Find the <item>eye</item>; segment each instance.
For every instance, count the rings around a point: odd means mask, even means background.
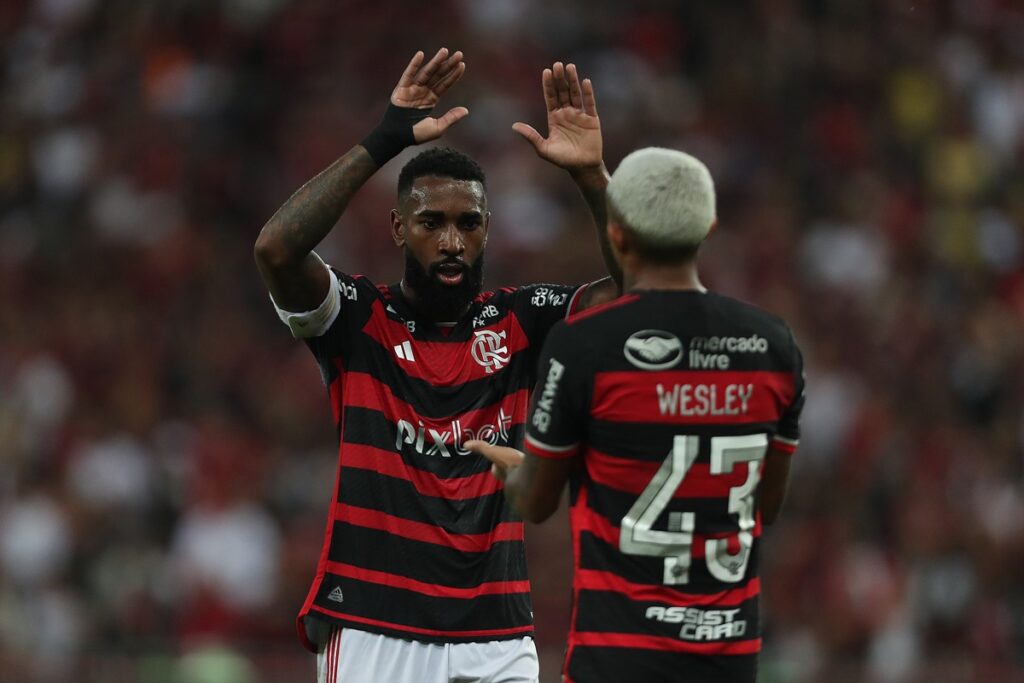
[[[471,218],[463,221],[462,222],[461,226],[463,230],[472,231],[478,229],[482,224],[482,220],[479,218]]]
[[[425,229],[430,230],[434,230],[439,226],[439,222],[435,219],[431,218],[424,218],[419,222]]]

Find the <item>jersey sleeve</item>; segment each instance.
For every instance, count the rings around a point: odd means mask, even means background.
[[[325,298],[316,309],[302,312],[292,312],[283,310],[271,299],[281,321],[288,326],[294,337],[304,340],[316,358],[325,384],[329,384],[336,372],[335,359],[344,359],[351,342],[352,335],[362,328],[372,313],[372,304],[377,294],[376,287],[366,278],[344,274],[324,264],[329,273],[330,285]]]
[[[549,331],[556,323],[574,313],[582,295],[588,285],[577,286],[572,285],[536,284],[522,287],[517,290],[514,306],[516,316],[522,325],[531,346],[537,349],[541,348]]]
[[[791,335],[794,372],[794,398],[784,411],[779,421],[777,431],[772,440],[772,446],[776,449],[788,453],[794,453],[798,447],[800,435],[799,420],[805,401],[805,378],[802,355]]]
[[[585,346],[577,339],[573,329],[562,323],[553,328],[544,347],[538,370],[539,378],[532,397],[525,439],[525,450],[539,457],[557,459],[576,456],[585,437],[589,414],[589,407],[592,388],[584,352]]]
[[[271,294],[271,299],[280,320],[288,326],[295,338],[306,339],[323,336],[332,326],[342,312],[343,308],[351,308],[348,302],[358,302],[355,279],[337,272],[326,264],[314,252],[314,255],[328,271],[330,282],[329,287],[324,299],[318,307],[312,310],[300,312],[287,311],[278,306]]]

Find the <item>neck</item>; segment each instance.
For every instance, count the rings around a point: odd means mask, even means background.
[[[700,281],[695,260],[679,264],[654,264],[648,263],[636,264],[631,268],[624,268],[624,277],[623,286],[625,290],[640,289],[669,290],[691,290],[703,292],[707,291]]]
[[[423,305],[422,299],[413,287],[406,282],[404,278],[399,284],[401,295],[406,303],[422,318],[435,324],[455,323],[465,314],[472,304],[472,298],[458,312],[446,311],[437,311]]]

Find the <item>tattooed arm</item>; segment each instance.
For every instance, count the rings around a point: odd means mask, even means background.
[[[330,279],[327,270],[313,250],[327,235],[342,215],[350,200],[379,167],[409,144],[418,144],[440,137],[446,129],[469,114],[465,107],[456,107],[437,119],[428,115],[444,92],[460,78],[466,69],[460,52],[450,53],[443,47],[425,65],[423,52],[417,52],[405,70],[392,94],[389,108],[380,126],[364,140],[299,189],[271,218],[262,229],[255,245],[254,256],[262,277],[276,304],[286,311],[306,311],[316,309],[327,296]]]

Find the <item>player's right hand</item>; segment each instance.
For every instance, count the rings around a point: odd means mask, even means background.
[[[514,448],[494,445],[482,440],[469,440],[464,445],[465,449],[483,456],[493,463],[492,474],[503,483],[509,472],[522,464],[524,457],[524,453]]]
[[[421,50],[413,56],[392,93],[390,101],[393,105],[405,108],[432,109],[447,90],[463,76],[466,67],[461,50],[450,54],[447,48],[441,48],[428,62],[424,63],[425,55]],[[439,138],[448,128],[469,114],[469,109],[460,106],[451,109],[439,118],[428,117],[413,125],[413,132],[416,143],[422,143]]]

